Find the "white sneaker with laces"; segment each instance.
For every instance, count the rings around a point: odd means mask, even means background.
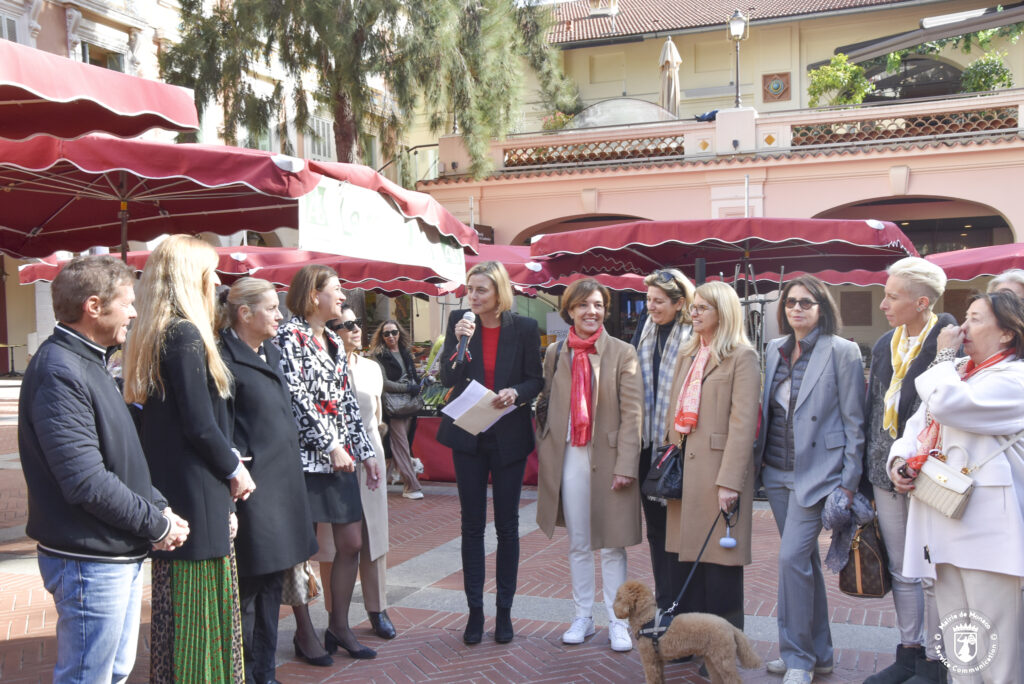
[[[576,617],[569,628],[562,636],[562,642],[566,644],[582,644],[586,638],[592,636],[595,632],[594,623],[592,617]]]
[[[609,623],[608,631],[611,649],[616,652],[626,652],[632,650],[633,645],[626,622],[616,620]]]
[[[813,672],[796,668],[792,668],[787,671],[782,681],[785,684],[812,684],[814,674]]]
[[[782,658],[774,660],[770,661],[766,664],[766,672],[774,674],[785,674],[788,668]],[[829,674],[833,672],[833,666],[829,665],[815,665],[814,670],[814,674]]]

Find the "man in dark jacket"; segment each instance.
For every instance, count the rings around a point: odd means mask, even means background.
[[[42,578],[56,605],[58,652],[53,681],[84,683],[123,681],[131,672],[136,654],[141,605],[142,563],[150,548],[169,550],[182,545],[188,534],[188,523],[174,514],[153,485],[131,415],[105,364],[107,349],[124,343],[129,323],[135,317],[132,269],[111,256],[91,256],[72,260],[52,283],[53,305],[58,324],[52,336],[42,344],[26,370],[19,400],[19,450],[28,490],[27,534],[38,542],[38,561]]]

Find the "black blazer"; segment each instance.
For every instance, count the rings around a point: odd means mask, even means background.
[[[269,340],[262,344],[266,362],[231,331],[223,331],[220,340],[221,354],[234,379],[232,406],[234,418],[232,441],[242,456],[252,458],[246,464],[257,486],[248,500],[236,502],[239,528],[235,543],[239,576],[248,576],[268,574],[289,568],[313,555],[317,548],[306,492],[299,450],[297,428],[291,412],[291,400],[286,381],[280,371],[280,352]]]
[[[544,387],[538,325],[535,320],[507,312],[501,314],[501,325],[494,376],[495,389],[514,388],[518,394],[516,409],[502,418],[484,434],[492,434],[497,438],[500,465],[506,465],[526,458],[535,446],[531,415],[531,403]],[[440,374],[443,385],[458,388],[460,394],[470,380],[484,381],[482,337],[478,330],[470,339],[468,348],[471,359],[467,362],[457,363],[454,358],[458,342],[453,328],[467,310],[456,310],[450,314],[440,363]],[[438,442],[456,451],[473,453],[477,448],[477,437],[455,426],[451,418],[444,414],[437,435]]]
[[[190,322],[179,319],[171,322],[164,334],[160,357],[160,373],[164,386],[164,396],[157,392],[147,398],[141,414],[141,440],[154,483],[165,496],[173,510],[188,521],[190,528],[188,539],[180,549],[172,552],[153,552],[152,556],[172,560],[204,560],[228,556],[230,552],[228,517],[234,509],[227,478],[237,467],[239,462],[228,437],[233,432],[228,400],[219,396],[208,371],[205,352],[198,329]]]

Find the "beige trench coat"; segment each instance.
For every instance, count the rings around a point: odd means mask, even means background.
[[[720,519],[700,561],[730,566],[751,564],[751,536],[754,477],[754,445],[758,419],[761,379],[756,353],[749,347],[739,347],[717,365],[710,359],[704,373],[697,425],[688,436],[684,453],[682,500],[668,503],[665,550],[679,554],[679,561],[694,562],[718,510],[718,487],[723,486],[740,492],[740,512],[737,524],[731,533],[738,543],[734,549],[721,548],[718,541],[726,532],[725,522]],[[694,358],[686,357],[677,364],[672,386],[667,440],[679,444],[682,437],[674,428],[675,403]]]
[[[595,343],[597,354],[587,355],[591,363],[594,419],[590,453],[591,469],[591,549],[620,548],[641,543],[639,484],[635,480],[638,474],[643,404],[642,378],[635,349],[629,344],[612,337],[605,330]],[[550,538],[556,525],[564,526],[561,498],[562,472],[568,434],[572,364],[568,344],[563,344],[554,379],[552,375],[557,347],[556,342],[547,348],[544,362],[545,392],[550,396],[547,425],[537,432],[538,466],[538,495],[537,524]],[[631,485],[617,491],[610,490],[615,474],[635,479]]]

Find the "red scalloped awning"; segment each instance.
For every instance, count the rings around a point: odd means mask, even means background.
[[[5,40],[0,40],[0,139],[23,140],[42,134],[71,140],[98,131],[125,138],[134,137],[152,128],[185,131],[198,129],[199,121],[192,94],[181,87],[128,75],[66,58]]]
[[[541,236],[532,244],[530,253],[535,257],[547,257],[545,264],[553,275],[567,275],[573,273],[646,274],[665,267],[679,267],[692,276],[696,258],[705,258],[707,276],[722,274],[730,279],[738,265],[746,272],[752,268],[754,272],[787,270],[816,271],[882,270],[898,258],[919,255],[911,242],[895,224],[883,221],[763,218],[737,218],[681,221],[641,221]]]

